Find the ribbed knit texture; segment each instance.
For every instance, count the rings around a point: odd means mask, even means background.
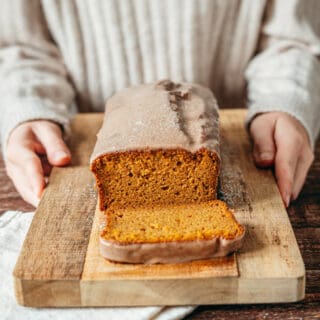
[[[22,122],[34,119],[49,119],[67,126],[71,104],[75,100],[79,112],[103,111],[106,99],[116,91],[135,84],[169,78],[178,81],[196,82],[209,86],[214,92],[221,104],[242,104],[248,87],[249,109],[248,123],[258,112],[279,110],[289,113],[301,121],[306,128],[313,145],[320,128],[320,65],[317,57],[320,53],[320,25],[318,15],[320,11],[320,1],[316,0],[241,0],[35,0],[10,0],[1,2],[0,19],[0,86],[1,140],[4,148],[11,130]]]

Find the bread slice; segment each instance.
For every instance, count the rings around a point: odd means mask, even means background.
[[[161,206],[155,206],[147,208],[109,209],[105,212],[105,221],[103,221],[100,242],[101,255],[110,260],[131,263],[173,263],[224,256],[240,248],[244,234],[244,228],[235,219],[232,212],[225,203],[219,200],[213,200],[196,204]]]

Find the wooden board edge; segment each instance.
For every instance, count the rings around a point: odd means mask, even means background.
[[[121,280],[107,280],[98,282],[88,281],[81,281],[81,286],[82,306],[89,307],[117,307],[140,306],[150,306],[157,305],[161,306],[194,305],[215,305],[248,304],[291,303],[303,300],[305,296],[305,277],[298,278],[278,279],[261,279],[258,285],[256,279],[246,279],[228,277],[224,278],[183,279],[179,280],[152,280],[143,282],[140,280],[127,280],[125,283]],[[123,300],[116,299],[120,289],[125,287],[127,290],[122,292],[127,295]],[[197,291],[199,295],[195,295]]]
[[[16,298],[16,302],[20,305],[25,306],[24,292],[23,289],[22,281],[21,279],[14,276],[13,278],[14,282],[14,293]]]
[[[179,279],[140,280],[142,279],[118,280],[88,281],[81,281],[81,293],[83,306],[90,307],[114,307],[145,306],[167,306],[188,305],[211,304],[226,304],[226,295],[231,303],[237,299],[236,295],[237,289],[237,278],[233,277],[226,277],[224,278]],[[118,298],[121,291],[122,299]]]
[[[14,277],[14,285],[16,301],[19,305],[27,307],[81,307],[81,293],[79,280],[52,280],[48,281],[42,280],[25,280]]]
[[[14,277],[15,296],[19,305],[30,307],[104,307],[170,305],[193,305],[206,304],[211,305],[244,304],[293,303],[303,300],[305,296],[306,277],[305,273],[299,276],[288,278],[243,279],[239,277],[188,279],[168,279],[150,280],[132,279],[124,281],[120,279],[95,281],[83,280],[54,280],[50,281],[38,280],[25,280]],[[119,290],[127,294],[127,298],[121,301],[130,301],[125,304],[118,301]],[[190,292],[203,292],[206,287],[205,293],[195,298]],[[137,292],[143,293],[137,296]],[[186,287],[190,288],[185,292]]]
[[[259,286],[255,287],[257,279],[243,279],[240,285],[246,287],[245,291],[239,288],[240,292],[239,295],[240,299],[238,299],[237,304],[267,304],[272,303],[276,304],[289,303],[293,303],[301,301],[305,298],[305,285],[306,279],[305,275],[300,277],[278,278],[280,279],[272,278],[259,279]],[[265,295],[270,293],[270,297]]]

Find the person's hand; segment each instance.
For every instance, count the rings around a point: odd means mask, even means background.
[[[298,196],[304,183],[306,176],[314,158],[307,132],[302,124],[297,120],[288,114],[281,112],[270,112],[260,114],[255,117],[251,123],[249,130],[253,140],[253,156],[255,164],[259,167],[267,167],[274,166],[275,175],[281,196],[287,208],[291,200],[295,200]]]
[[[42,193],[46,185],[45,178],[50,173],[52,166],[63,166],[69,164],[71,159],[71,155],[69,150],[62,138],[62,134],[60,126],[50,121],[41,120],[37,120],[24,123],[15,128],[11,133],[5,150],[6,156],[6,168],[8,176],[11,178],[16,188],[24,200],[34,206],[37,206]]]

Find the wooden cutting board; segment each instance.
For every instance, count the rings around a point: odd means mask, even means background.
[[[220,197],[235,209],[237,220],[246,227],[246,235],[243,247],[239,253],[228,257],[180,264],[162,265],[133,265],[108,262],[99,255],[98,245],[100,212],[96,207],[96,195],[93,177],[88,167],[88,160],[95,142],[95,135],[102,123],[102,114],[79,114],[72,122],[73,135],[69,142],[73,157],[72,165],[65,168],[54,168],[47,187],[30,227],[14,271],[15,288],[17,301],[22,305],[35,307],[74,306],[124,306],[157,305],[221,304],[293,302],[303,299],[305,291],[305,269],[292,228],[271,171],[256,169],[251,158],[251,145],[243,125],[245,114],[245,110],[221,110],[221,140],[222,170],[220,182]]]

